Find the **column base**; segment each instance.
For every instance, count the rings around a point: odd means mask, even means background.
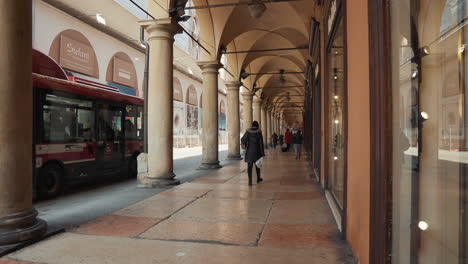
[[[165,175],[158,177],[154,177],[148,176],[150,175],[146,173],[146,174],[138,176],[138,182],[137,187],[140,188],[156,188],[162,186],[166,186],[177,185],[181,183],[178,179],[174,179],[176,175],[173,173],[168,173]]]
[[[10,245],[27,241],[39,238],[45,234],[47,230],[47,223],[40,219],[36,218],[37,214],[36,210],[32,209],[32,210],[13,215],[7,216],[1,219],[0,220],[0,246]]]
[[[226,159],[227,160],[242,160],[242,158],[240,154],[236,155],[228,155]]]
[[[219,165],[219,161],[215,163],[203,163],[199,166],[198,170],[205,170],[216,169],[223,168],[221,167],[223,166]]]

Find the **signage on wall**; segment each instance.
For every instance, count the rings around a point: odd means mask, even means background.
[[[189,86],[188,93],[188,104],[195,106],[197,106],[197,94],[195,89],[192,85],[190,88]]]
[[[63,35],[60,35],[60,49],[59,62],[62,67],[67,69],[88,75],[92,76],[95,70],[95,55],[93,51],[91,46],[88,45]]]
[[[116,57],[114,57],[113,64],[113,82],[117,83],[131,87],[133,87],[135,82],[135,73],[133,70],[133,66],[132,64],[125,61]]]

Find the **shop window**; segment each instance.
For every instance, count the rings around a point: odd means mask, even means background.
[[[391,0],[392,66],[393,145],[392,172],[393,203],[392,222],[392,262],[401,264],[412,263],[434,264],[443,263],[468,263],[468,136],[467,132],[468,118],[467,95],[468,60],[466,48],[468,43],[468,30],[467,25],[468,13],[466,0]]]
[[[328,163],[328,188],[338,204],[339,208],[343,210],[344,204],[345,168],[346,164],[345,160],[346,156],[345,127],[346,117],[345,99],[346,101],[346,88],[344,72],[344,46],[343,23],[342,18],[336,23],[336,33],[331,37],[332,45],[328,52],[328,93],[327,97],[328,103]]]

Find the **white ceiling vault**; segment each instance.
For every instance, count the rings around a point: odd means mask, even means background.
[[[199,30],[200,43],[210,52],[201,51],[199,61],[210,61],[218,59],[222,54],[223,46],[227,52],[252,51],[247,53],[235,53],[227,54],[228,65],[224,65],[234,76],[230,76],[231,80],[238,80],[242,69],[249,73],[279,73],[281,69],[287,72],[305,72],[307,63],[309,58],[308,49],[302,49],[278,51],[251,52],[255,50],[265,50],[304,47],[308,47],[309,41],[310,22],[313,17],[318,17],[319,8],[315,6],[315,0],[292,1],[288,2],[275,1],[267,2],[263,0],[266,10],[258,17],[252,16],[248,5],[236,5],[212,8],[195,9]],[[273,106],[278,111],[285,111],[285,116],[290,121],[296,121],[298,117],[295,113],[286,114],[292,110],[301,110],[290,106],[303,106],[299,102],[303,102],[305,74],[254,74],[242,80],[246,88],[251,90],[254,84],[258,87],[266,87],[256,91],[256,96]],[[203,7],[223,4],[249,2],[253,0],[192,0],[195,7]],[[287,88],[277,88],[275,87],[296,86]],[[303,119],[301,113],[299,119]]]

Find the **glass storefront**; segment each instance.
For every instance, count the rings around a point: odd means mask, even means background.
[[[343,20],[341,16],[335,25],[337,27],[335,34],[332,38],[332,43],[327,55],[328,59],[328,93],[327,97],[328,103],[328,173],[328,188],[332,193],[340,208],[343,209],[344,195],[344,179],[345,157],[345,103],[345,94],[344,58],[344,41]]]
[[[465,100],[467,96],[468,56],[467,0],[392,0],[391,5],[393,131],[393,161],[392,263],[398,264],[417,263],[431,264],[452,263],[468,263],[468,247],[467,216],[468,204],[467,189],[468,163],[467,104]]]

